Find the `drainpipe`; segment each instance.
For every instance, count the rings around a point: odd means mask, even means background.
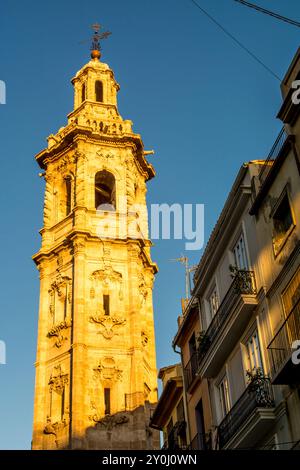
[[[176,350],[176,346],[174,343],[172,346],[175,353],[179,354],[181,359],[182,372],[183,382],[183,400],[185,415],[187,422],[187,435],[189,445],[191,442],[190,423],[190,419],[189,418],[187,402],[186,395],[186,391],[185,380],[183,362],[182,352],[181,349],[178,351]]]

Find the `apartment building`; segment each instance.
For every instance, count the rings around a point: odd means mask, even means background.
[[[278,115],[284,126],[265,160],[248,162],[241,167],[195,273],[192,296],[179,320],[179,327],[172,345],[181,352],[186,400],[190,447],[200,449],[295,449],[299,447],[300,433],[300,365],[295,364],[295,342],[300,339],[300,124],[299,116],[300,106],[293,102],[293,82],[300,78],[300,50],[298,50],[282,83],[283,103]]]
[[[238,427],[241,422],[245,423],[245,411],[249,411],[254,407],[254,413],[259,412],[259,426],[265,430],[275,417],[271,406],[255,406],[255,393],[249,395],[248,388],[254,367],[261,367],[261,356],[257,357],[257,364],[251,364],[250,345],[253,341],[258,341],[258,318],[260,314],[263,282],[258,262],[258,243],[255,219],[249,213],[252,206],[252,180],[258,176],[263,162],[249,162],[241,167],[194,276],[195,285],[192,297],[183,315],[173,344],[181,349],[187,399],[187,405],[192,448],[224,448],[228,442],[228,425],[233,432],[233,419],[230,410],[239,403],[237,416],[239,421],[234,427]],[[244,436],[238,447],[252,446],[258,434],[256,426],[250,435]],[[271,386],[266,378],[262,377],[258,379],[270,397],[270,405],[274,403],[271,398]]]
[[[300,365],[293,363],[292,356],[300,337],[300,158],[300,105],[293,102],[293,83],[300,78],[300,48],[296,54],[283,80],[281,87],[283,103],[278,114],[284,126],[275,143],[269,157],[262,168],[255,186],[255,197],[250,213],[256,219],[257,231],[259,235],[259,262],[263,270],[265,294],[267,306],[261,326],[263,348],[267,350],[265,367],[274,387],[276,408],[278,423],[271,433],[270,438],[276,448],[299,448],[300,432]]]

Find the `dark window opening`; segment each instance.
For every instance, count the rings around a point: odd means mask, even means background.
[[[281,245],[284,240],[287,233],[294,224],[288,196],[289,195],[285,194],[275,212],[273,216],[273,224],[274,228],[273,233],[273,241],[275,252],[277,252]]]
[[[65,181],[66,189],[66,215],[69,215],[71,211],[72,207],[72,182],[71,177],[67,177]]]
[[[103,297],[103,306],[104,314],[106,315],[110,315],[110,300],[109,295],[104,294]]]
[[[86,97],[86,86],[87,85],[83,84],[81,90],[81,100],[82,102],[85,101]]]
[[[105,415],[110,415],[111,411],[111,405],[110,388],[104,388],[104,397],[105,411]]]
[[[201,450],[205,450],[207,449],[206,440],[205,430],[204,417],[202,399],[201,399],[197,405],[195,409],[196,420],[197,432],[198,449]]]
[[[177,414],[177,420],[178,422],[183,421],[185,420],[184,413],[184,406],[183,399],[181,399],[177,406],[176,410]]]
[[[113,211],[116,209],[115,194],[115,179],[113,175],[104,169],[103,171],[98,172],[95,176],[95,205],[96,209],[107,211]]]
[[[63,388],[61,400],[61,420],[65,419],[64,418],[65,408],[65,388]]]
[[[96,101],[99,102],[103,102],[103,85],[101,81],[99,80],[98,79],[95,83],[95,93]]]
[[[195,353],[197,348],[196,347],[196,343],[195,334],[194,332],[189,340],[189,347],[190,357],[192,357],[194,353]]]

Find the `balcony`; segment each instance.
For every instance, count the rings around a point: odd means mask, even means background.
[[[271,375],[273,384],[296,384],[300,382],[300,365],[293,364],[291,359],[292,357],[292,343],[297,340],[300,340],[300,299],[299,299],[282,325],[268,346],[269,357],[271,366]]]
[[[182,450],[187,448],[186,443],[186,421],[184,420],[179,420],[173,427],[169,433],[167,439],[164,444],[162,448],[162,449],[167,450],[177,450],[182,449]]]
[[[269,172],[274,162],[280,153],[286,140],[287,137],[284,126],[281,130],[272,147],[269,154],[261,168],[259,175],[259,180],[261,185],[263,184],[266,179]]]
[[[198,371],[201,377],[213,377],[217,372],[241,335],[251,317],[253,310],[257,304],[256,287],[254,272],[243,270],[239,270],[235,274],[231,285],[218,309],[207,330],[200,341],[197,359],[200,365]]]
[[[212,450],[211,443],[211,435],[210,433],[202,434],[199,433],[195,435],[195,436],[191,441],[188,447],[188,450]]]
[[[274,425],[275,420],[274,407],[274,401],[271,384],[268,378],[258,376],[252,380],[244,392],[225,417],[218,427],[219,441],[219,447],[222,449],[248,449],[253,447]]]
[[[186,390],[190,390],[192,384],[194,384],[199,376],[198,377],[199,363],[199,352],[195,351],[187,364],[184,369],[184,373]]]
[[[272,184],[286,157],[293,147],[295,139],[295,136],[291,134],[287,135],[284,128],[282,128],[273,145],[267,157],[261,166],[258,176],[259,187],[251,208],[249,212],[250,215],[256,215],[260,207],[262,202],[268,193],[269,189]]]

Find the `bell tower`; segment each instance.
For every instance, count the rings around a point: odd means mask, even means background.
[[[74,109],[68,116],[68,123],[55,134],[48,137],[48,146],[36,156],[45,180],[44,215],[41,248],[33,258],[40,273],[40,294],[32,449],[159,449],[159,435],[149,427],[150,413],[157,400],[157,382],[152,295],[154,276],[157,271],[156,264],[151,261],[146,202],[146,182],[155,176],[153,166],[147,162],[141,137],[132,131],[132,122],[121,118],[117,106],[117,94],[119,86],[110,67],[101,61],[99,40],[107,37],[108,33],[100,34],[96,25],[90,61],[72,79],[74,90]]]

